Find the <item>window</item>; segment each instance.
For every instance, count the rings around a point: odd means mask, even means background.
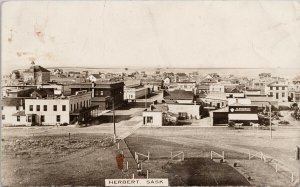
[[[153,117],[149,117],[148,115],[147,119],[147,123],[153,123]]]
[[[33,105],[30,105],[29,108],[30,111],[33,111]]]
[[[285,93],[283,91],[282,96],[283,97],[285,97]]]
[[[3,108],[5,107],[1,106],[1,110],[5,109]]]
[[[16,110],[19,110],[19,106],[16,106]]]
[[[77,103],[76,105],[78,106],[76,107],[78,111],[79,108],[79,104]]]
[[[70,108],[71,106],[71,111],[73,111],[73,105],[71,103]]]
[[[53,105],[53,111],[57,111],[57,105]]]
[[[32,122],[32,116],[28,116],[28,122]]]
[[[100,95],[104,96],[102,95],[104,94],[103,91],[100,91]]]
[[[285,90],[285,87],[282,87],[282,90]]]
[[[40,105],[37,105],[36,107],[36,111],[40,111]]]
[[[273,92],[270,92],[270,96],[273,96]]]
[[[56,117],[56,121],[59,122],[60,122],[60,115],[57,115]]]
[[[45,116],[43,115],[41,115],[41,122],[45,122]]]
[[[270,90],[273,90],[273,87],[271,85]]]
[[[47,111],[47,105],[44,105],[43,107],[44,111]]]
[[[5,115],[2,115],[2,120],[5,120]]]
[[[17,116],[17,122],[20,122],[20,116]]]
[[[276,93],[276,99],[280,98],[279,97],[279,93]]]
[[[66,111],[66,105],[62,105],[62,111]]]
[[[279,90],[279,87],[276,87],[276,90]]]

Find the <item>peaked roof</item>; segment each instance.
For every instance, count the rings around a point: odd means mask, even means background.
[[[101,78],[100,74],[92,74],[90,75],[96,78],[96,79],[100,79]]]
[[[207,75],[204,79],[199,82],[204,83],[217,83],[218,81],[214,79],[214,78],[209,75]]]
[[[50,72],[50,71],[46,69],[41,66],[35,65],[37,66],[31,66],[28,71],[32,71],[33,69],[33,72]]]

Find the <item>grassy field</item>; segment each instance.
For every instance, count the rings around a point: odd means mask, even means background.
[[[196,162],[194,159],[210,158],[210,151],[214,151],[218,153],[225,152],[225,158],[229,165],[233,166],[233,162],[239,163],[239,168],[234,168],[238,171],[243,173],[247,177],[251,177],[250,183],[254,185],[275,185],[294,186],[290,179],[282,174],[292,171],[298,177],[297,168],[298,161],[294,160],[294,146],[298,145],[299,136],[298,132],[293,129],[279,129],[273,132],[273,139],[270,139],[268,131],[238,130],[232,130],[228,128],[205,128],[164,127],[160,128],[141,128],[125,140],[130,150],[145,154],[150,151],[150,161],[144,161],[144,169],[148,168],[152,172],[151,176],[157,177],[162,176],[168,177],[171,181],[175,180],[174,184],[185,185],[218,185],[213,179],[213,175],[209,175],[209,173],[214,173],[219,177],[216,181],[226,181],[231,185],[243,185],[243,180],[234,178],[227,176],[227,172],[223,172],[224,176],[216,171],[207,170],[209,179],[201,180],[195,182],[192,176],[185,176],[184,183],[178,183],[177,179],[161,171],[164,166],[168,163],[171,152],[176,153],[183,151],[187,160],[187,169],[190,162]],[[277,173],[273,167],[256,158],[248,161],[248,150],[252,153],[262,152],[284,162],[290,171],[284,171]],[[174,167],[184,170],[185,167]],[[175,174],[181,172],[176,171],[173,175],[181,175]],[[191,168],[192,172],[198,168]],[[188,183],[190,177],[193,182]],[[234,174],[238,178],[239,174]],[[202,181],[208,180],[206,183]],[[212,165],[212,168],[216,167]],[[184,171],[189,173],[190,171]]]
[[[298,163],[294,158],[294,148],[299,142],[299,129],[289,128],[276,129],[273,133],[273,139],[270,139],[269,131],[244,129],[240,130],[231,130],[227,128],[171,127],[152,128],[142,127],[133,134],[125,139],[131,153],[135,151],[145,154],[150,151],[150,161],[143,161],[143,168],[148,169],[150,178],[169,178],[172,185],[219,185],[223,184],[232,185],[248,185],[247,180],[239,174],[246,176],[251,176],[250,184],[257,185],[269,185],[292,186],[289,180],[280,173],[276,173],[272,167],[257,159],[248,161],[247,151],[256,152],[262,151],[284,162],[290,169],[298,170]],[[2,139],[1,143],[2,149],[1,175],[2,184],[7,186],[76,185],[104,185],[104,178],[129,178],[117,168],[116,159],[116,147],[111,145],[111,141],[108,137],[112,136],[113,129],[112,123],[101,124],[101,125],[78,128],[74,126],[60,127],[30,127],[2,128]],[[129,120],[124,120],[117,123],[117,133],[121,134],[129,131],[142,120],[138,117],[134,117]],[[209,158],[211,150],[220,153],[224,150],[227,163],[212,162]],[[184,151],[186,158],[185,162],[169,161],[170,153]],[[125,157],[130,161],[131,170],[126,174],[132,174],[135,169],[132,154],[128,153]],[[241,166],[237,168],[231,167],[233,162],[238,162]],[[71,136],[69,141],[69,131]],[[294,172],[297,177],[298,173]]]
[[[134,156],[134,152],[138,152],[146,155],[149,150],[150,154],[150,160],[146,160],[143,162],[144,168],[150,171],[150,175],[155,178],[165,176],[163,177],[169,178],[170,185],[175,186],[184,186],[213,185],[211,186],[220,185],[250,185],[250,183],[239,173],[231,167],[226,164],[215,162],[208,158],[210,154],[210,150],[220,151],[222,150],[209,146],[204,146],[196,148],[191,146],[186,146],[182,144],[153,138],[134,136],[134,135],[125,139],[127,145]],[[183,162],[173,161],[170,160],[170,153],[172,152],[175,154],[180,151],[185,152],[185,158],[188,157]],[[246,157],[241,154],[231,151],[232,152],[227,151],[227,153],[240,158]],[[141,156],[140,159],[144,159]],[[204,155],[207,156],[205,159]]]
[[[112,147],[112,139],[106,135],[84,134],[73,134],[69,140],[68,136],[62,135],[41,136],[23,137],[13,137],[2,139],[2,154],[1,171],[2,177],[1,181],[4,186],[37,186],[44,185],[48,186],[53,185],[104,185],[104,178],[111,177],[122,178],[122,174],[117,168],[115,157],[115,148]]]

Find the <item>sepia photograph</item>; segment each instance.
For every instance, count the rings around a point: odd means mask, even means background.
[[[83,0],[51,0],[1,1],[1,170],[1,187],[38,186],[227,186],[272,186],[276,187],[299,186],[300,152],[300,1],[236,0]]]

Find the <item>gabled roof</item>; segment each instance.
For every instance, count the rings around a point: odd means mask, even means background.
[[[39,89],[35,90],[30,94],[40,96],[41,98],[45,98],[49,95],[54,95],[54,93],[49,89]]]
[[[225,93],[244,93],[242,92],[236,87],[230,88],[226,87],[228,88],[225,88]]]
[[[96,79],[100,79],[101,78],[100,74],[92,74],[89,76],[92,76],[96,78]]]
[[[175,90],[173,91],[164,91],[164,99],[177,100],[192,100],[194,97],[194,95],[192,91],[179,90]]]
[[[217,81],[213,78],[207,77],[205,78],[199,82],[203,83],[217,83]]]
[[[33,72],[50,72],[50,71],[46,69],[41,66],[31,66],[28,71],[32,71],[33,69]]]

